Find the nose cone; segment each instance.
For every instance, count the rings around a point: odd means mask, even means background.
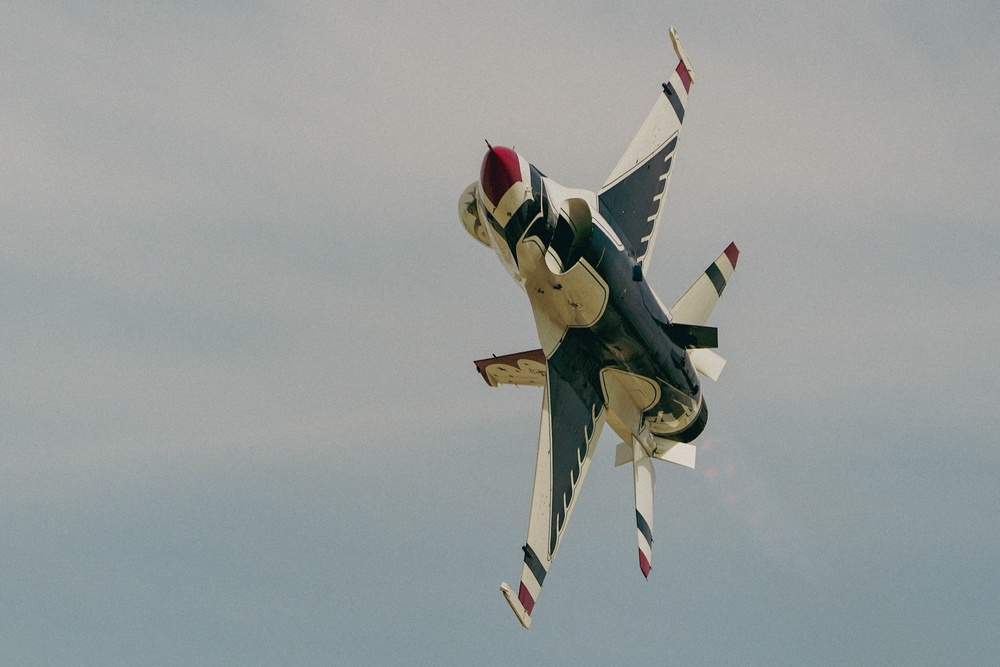
[[[503,147],[491,147],[484,158],[481,168],[480,181],[483,192],[493,207],[497,206],[502,198],[515,183],[523,180],[518,156],[513,150]]]

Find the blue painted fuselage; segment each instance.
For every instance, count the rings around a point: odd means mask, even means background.
[[[505,240],[513,256],[518,257],[517,244],[529,239],[558,255],[566,272],[580,260],[589,264],[606,284],[608,292],[606,305],[597,321],[588,327],[569,326],[555,350],[545,350],[549,361],[586,401],[603,398],[601,375],[604,369],[611,368],[652,380],[659,388],[658,400],[643,411],[643,421],[654,435],[670,440],[689,442],[699,435],[707,422],[707,410],[701,393],[699,380],[683,345],[683,332],[674,325],[647,283],[626,237],[618,228],[616,222],[592,210],[587,230],[574,229],[556,203],[549,200],[545,178],[531,166],[531,194],[502,227],[487,210],[482,211],[494,231]],[[559,289],[558,272],[552,272],[551,289]]]

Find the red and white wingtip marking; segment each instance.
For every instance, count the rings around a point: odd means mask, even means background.
[[[694,72],[677,32],[675,28],[671,26],[669,30],[670,37],[676,54],[680,62],[677,72],[681,77],[685,87],[685,91],[689,92],[690,86],[694,79]],[[684,73],[680,72],[683,67]]]
[[[731,242],[724,251],[724,255],[728,258],[733,269],[737,268],[736,267],[739,255],[739,250],[733,241]]]
[[[531,621],[530,614],[531,608],[533,608],[534,602],[523,583],[521,584],[519,594],[515,596],[513,590],[505,583],[501,583],[500,589],[511,608],[514,612],[522,626],[526,629],[530,629]],[[522,598],[526,598],[530,603],[526,606]]]

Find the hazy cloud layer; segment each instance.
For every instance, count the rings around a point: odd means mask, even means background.
[[[5,370],[0,396],[0,515],[5,523],[0,658],[10,664],[361,664],[657,661],[702,664],[984,663],[995,655],[1000,543],[995,362],[1000,132],[1000,10],[992,3],[860,2],[811,9],[779,3],[563,7],[549,2],[451,5],[286,3],[43,2],[7,7],[0,35],[0,146],[0,360]],[[536,345],[528,304],[491,254],[467,237],[455,217],[456,197],[477,176],[485,140],[515,147],[552,177],[570,186],[598,188],[645,116],[674,60],[666,30],[676,24],[695,65],[696,79],[650,281],[669,304],[732,239],[741,247],[740,267],[714,317],[729,366],[706,391],[712,412],[696,471],[660,468],[654,574],[647,584],[636,571],[629,474],[611,468],[614,436],[606,435],[529,634],[521,633],[496,588],[517,576],[529,502],[540,393],[521,389],[489,390],[470,360]]]

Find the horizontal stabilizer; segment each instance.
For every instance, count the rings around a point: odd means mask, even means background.
[[[698,448],[687,442],[674,442],[659,440],[659,444],[652,458],[693,469],[698,456]],[[615,452],[615,467],[622,466],[635,460],[635,453],[629,444],[620,441]]]
[[[692,469],[696,468],[696,446],[689,443],[676,443],[657,438],[657,449],[652,458],[654,458]],[[634,461],[634,455],[633,446],[623,442],[617,446],[616,453],[615,468]]]
[[[500,589],[508,603],[514,612],[522,626],[526,629],[530,629],[531,621],[530,615],[528,614],[523,605],[510,587],[505,583],[501,583]]]
[[[707,349],[691,349],[688,353],[690,359],[696,371],[714,381],[717,381],[726,363],[725,359],[711,350]]]
[[[714,348],[718,347],[718,332],[717,328],[698,325],[687,324],[683,324],[675,322],[670,325],[670,336],[676,343],[687,349],[704,348]]]
[[[731,243],[717,259],[669,310],[673,321],[695,325],[704,325],[707,321],[736,267],[739,251],[735,244]]]
[[[688,443],[675,443],[670,448],[665,451],[661,452],[659,447],[653,458],[677,464],[694,470],[696,462],[696,453],[697,449],[695,445]]]

